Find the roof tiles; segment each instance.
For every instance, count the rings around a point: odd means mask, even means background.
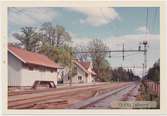
[[[31,64],[38,65],[51,68],[59,68],[59,65],[54,62],[55,61],[50,60],[47,56],[37,53],[24,50],[25,49],[17,48],[12,46],[8,46],[8,51],[18,58],[18,59],[27,64]]]

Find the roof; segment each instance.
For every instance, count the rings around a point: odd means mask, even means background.
[[[50,60],[47,56],[37,53],[28,51],[21,48],[19,48],[12,46],[9,45],[8,47],[8,51],[16,57],[21,61],[26,64],[30,64],[42,66],[50,68],[54,68],[55,69],[59,68],[59,65],[54,62],[55,61]]]
[[[75,60],[74,61],[79,67],[80,65],[80,69],[81,67],[86,73],[90,73],[94,75],[96,75],[96,73],[92,70],[90,71],[88,70],[91,64],[91,62],[86,62]]]
[[[87,71],[90,65],[90,62],[89,62],[78,61]]]

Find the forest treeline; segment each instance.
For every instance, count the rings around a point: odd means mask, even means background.
[[[158,61],[154,63],[152,67],[150,68],[149,69],[147,74],[144,78],[144,79],[151,80],[158,83],[160,82],[160,59],[158,59]]]

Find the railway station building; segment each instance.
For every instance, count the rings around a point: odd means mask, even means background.
[[[11,87],[29,87],[36,88],[36,86],[41,85],[46,85],[50,87],[56,87],[57,83],[57,70],[59,67],[59,65],[54,62],[47,57],[47,56],[37,53],[27,51],[21,48],[13,47],[15,46],[8,45],[8,86]]]

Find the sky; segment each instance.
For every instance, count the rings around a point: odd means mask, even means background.
[[[142,7],[27,7],[29,8],[23,7],[10,7],[8,10],[8,37],[9,37],[8,41],[12,42],[17,40],[12,36],[13,33],[20,32],[20,28],[26,26],[40,27],[44,22],[50,22],[54,25],[62,25],[72,38],[73,46],[78,46],[85,45],[93,39],[100,39],[104,41],[108,47],[112,50],[122,50],[122,44],[124,43],[126,50],[131,49],[138,49],[138,45],[145,40],[149,41],[148,42],[148,49],[147,62],[148,68],[152,66],[160,57],[160,30],[159,7],[148,7],[150,8]],[[124,55],[129,57],[125,57],[125,60],[123,61],[120,53],[111,53],[112,58],[107,58],[112,67],[115,68],[120,66],[127,67],[142,67],[144,60],[143,53],[127,53]],[[142,68],[133,68],[134,72],[139,75],[142,75]]]

